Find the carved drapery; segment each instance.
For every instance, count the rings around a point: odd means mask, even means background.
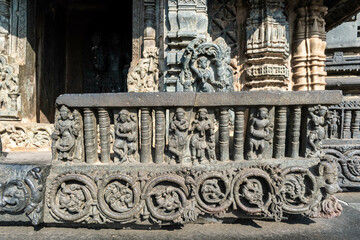
[[[283,90],[287,89],[289,74],[289,68],[287,63],[287,59],[289,55],[289,26],[288,21],[285,15],[285,0],[248,0],[250,8],[249,13],[246,23],[246,54],[247,58],[246,73],[246,77],[247,81],[246,86],[252,90]]]
[[[326,84],[325,79],[326,73],[324,69],[326,57],[325,53],[326,43],[325,23],[324,16],[327,12],[327,8],[323,4],[323,0],[314,0],[310,1],[306,1],[298,8],[296,10],[295,30],[293,44],[293,58],[292,62],[293,68],[293,90],[297,91],[316,90],[324,90]]]

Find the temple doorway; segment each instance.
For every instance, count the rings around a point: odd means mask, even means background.
[[[126,92],[126,78],[132,55],[132,1],[104,0],[38,0],[38,10],[41,14],[38,18],[38,57],[37,61],[38,93],[38,122],[53,122],[55,110],[55,100],[61,93],[93,93],[116,92]]]

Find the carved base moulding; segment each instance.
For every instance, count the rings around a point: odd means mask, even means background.
[[[234,219],[244,217],[269,218],[278,221],[292,214],[300,214],[312,217],[321,217],[330,218],[340,215],[342,209],[336,198],[332,194],[338,190],[337,182],[331,180],[334,175],[331,163],[319,161],[315,159],[299,159],[291,162],[284,160],[245,161],[236,163],[221,163],[214,165],[208,164],[196,166],[189,168],[178,165],[133,164],[127,165],[102,164],[100,170],[98,165],[73,164],[69,165],[53,165],[46,184],[46,204],[44,214],[44,222],[59,225],[75,224],[120,226],[118,224],[137,224],[141,225],[156,224],[170,224],[195,222],[201,218],[214,217],[220,219]]]

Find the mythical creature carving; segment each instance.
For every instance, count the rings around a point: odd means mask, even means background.
[[[130,68],[129,71],[127,80],[128,86],[128,92],[157,92],[159,87],[158,84],[159,76],[158,63],[159,53],[157,47],[148,47],[144,52],[144,58],[141,58],[136,66]]]
[[[132,157],[137,151],[137,128],[136,115],[124,109],[120,111],[115,124],[115,140],[113,148],[115,153],[117,154],[115,161],[116,162],[133,161]]]
[[[269,117],[269,109],[265,107],[258,108],[257,114],[250,119],[249,132],[250,133],[248,154],[247,155],[248,159],[262,159],[263,155],[266,150],[270,145],[270,142],[272,138],[272,133],[273,131]]]
[[[189,127],[189,122],[186,118],[186,113],[184,109],[182,108],[178,108],[177,107],[176,112],[170,125],[169,149],[169,151],[175,155],[178,158],[178,162],[182,163],[186,148],[187,144],[187,140]]]
[[[327,107],[321,106],[317,106],[315,107],[310,107],[309,110],[309,117],[307,139],[306,157],[321,157],[323,154],[321,150],[322,146],[322,141],[325,139],[326,135],[327,117],[328,111]]]
[[[33,225],[38,225],[42,221],[43,215],[44,186],[44,168],[36,167],[28,171],[24,179],[13,180],[5,183],[0,183],[0,212],[5,212],[9,214],[14,214],[25,213],[29,218],[32,222]]]
[[[207,109],[202,108],[197,111],[196,119],[193,121],[191,130],[194,132],[191,138],[190,145],[192,160],[194,164],[206,162],[207,158],[210,162],[214,162],[216,160],[215,149],[215,133],[214,124],[209,115]],[[208,156],[206,158],[206,151]]]
[[[180,82],[185,92],[193,91],[200,92],[215,92],[233,91],[233,72],[230,66],[230,57],[231,51],[222,38],[219,38],[213,43],[206,42],[206,39],[198,38],[190,42],[186,49],[184,54],[182,71],[180,74]]]
[[[72,113],[69,108],[64,105],[61,105],[60,112],[55,124],[55,130],[52,136],[54,142],[55,150],[57,154],[57,160],[65,162],[70,161],[80,161],[82,158],[82,153],[83,149],[82,142],[82,121],[80,113],[75,109]]]

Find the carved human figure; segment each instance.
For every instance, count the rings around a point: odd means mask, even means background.
[[[250,135],[249,142],[248,159],[262,159],[263,154],[267,147],[268,143],[271,139],[272,129],[271,124],[269,118],[269,112],[268,108],[264,107],[260,107],[258,111],[256,116],[252,117],[250,121],[250,126],[249,131]]]
[[[8,94],[7,87],[5,79],[6,79],[6,75],[1,70],[0,83],[0,110],[4,111],[5,110],[6,110],[8,98]]]
[[[215,81],[214,73],[211,67],[210,66],[210,61],[205,57],[203,56],[197,59],[193,57],[191,61],[191,68],[192,70],[195,74],[195,81],[197,81],[197,91],[200,92],[215,92],[214,87],[212,86],[216,86],[222,88],[225,86],[221,83]]]
[[[127,157],[135,154],[137,150],[137,130],[136,117],[127,110],[124,109],[120,111],[115,127],[115,134],[116,138],[114,144],[113,150],[117,155],[118,159],[115,161],[123,162],[127,160],[132,160]]]
[[[321,143],[324,138],[325,138],[326,134],[326,130],[325,128],[327,124],[326,117],[328,111],[326,107],[318,106],[317,107],[313,107],[309,108],[309,113],[310,117],[308,135],[308,147],[306,151],[308,157],[317,157],[321,156]]]
[[[187,119],[186,118],[186,114],[184,109],[182,108],[178,108],[177,107],[176,112],[170,125],[169,151],[176,156],[181,164],[183,160],[183,156],[187,141],[188,130],[189,128],[189,123]]]
[[[198,163],[204,163],[206,160],[205,150],[208,154],[208,157],[211,163],[216,160],[215,153],[215,149],[213,144],[215,139],[215,134],[214,125],[212,121],[209,117],[207,109],[201,107],[198,111],[196,118],[193,122],[192,125],[193,136],[191,138],[191,150],[192,160],[194,164]]]
[[[75,118],[68,108],[64,104],[60,109],[60,114],[58,119],[55,125],[55,130],[52,138],[55,142],[55,146],[57,150],[58,154],[58,160],[63,161],[72,161],[74,158],[74,153],[79,151],[76,151],[77,147],[80,147],[77,139],[81,133],[81,124],[79,118]]]
[[[338,138],[338,128],[340,117],[337,113],[337,112],[338,111],[334,110],[331,115],[327,122],[329,126],[329,134],[331,139],[334,138]]]

